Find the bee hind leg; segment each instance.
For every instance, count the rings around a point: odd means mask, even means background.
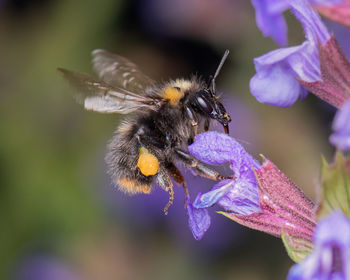
[[[173,204],[174,198],[174,194],[173,185],[169,176],[164,170],[162,170],[158,173],[157,178],[157,182],[161,187],[163,189],[167,192],[169,193],[169,200],[165,207],[164,208],[164,212],[167,216],[169,207]]]
[[[234,176],[224,176],[220,175],[217,171],[209,167],[188,153],[180,149],[176,149],[175,151],[179,158],[181,160],[188,166],[194,169],[195,173],[200,176],[206,178],[213,180],[236,179],[235,178]]]
[[[184,204],[186,209],[187,203],[187,199],[189,196],[189,191],[184,177],[181,172],[173,163],[168,163],[166,169],[167,167],[168,172],[175,182],[183,187],[185,194],[185,202]]]

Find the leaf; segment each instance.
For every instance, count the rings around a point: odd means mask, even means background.
[[[311,253],[313,247],[311,241],[303,238],[299,238],[291,235],[287,231],[283,230],[281,236],[284,245],[288,254],[288,255],[293,261],[298,263],[298,262],[302,261],[305,257]]]
[[[334,164],[328,164],[324,159],[322,160],[321,179],[321,200],[317,210],[317,221],[329,215],[335,210],[341,210],[344,214],[350,218],[350,162],[349,158],[345,158],[343,154],[339,151],[335,155]]]

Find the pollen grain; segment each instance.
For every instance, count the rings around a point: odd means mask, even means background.
[[[147,176],[151,176],[157,174],[159,166],[159,162],[158,159],[145,148],[143,147],[140,148],[140,153],[139,158],[137,164],[137,166],[140,170],[143,175]]]

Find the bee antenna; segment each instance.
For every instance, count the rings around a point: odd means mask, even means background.
[[[216,94],[215,93],[216,91],[215,80],[219,73],[225,61],[226,60],[229,53],[229,50],[226,49],[224,54],[216,71],[210,82],[210,87],[212,91],[212,93]]]

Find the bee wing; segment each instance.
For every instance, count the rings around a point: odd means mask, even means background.
[[[137,65],[125,58],[116,54],[101,49],[97,49],[92,52],[93,60],[92,59],[93,68],[97,75],[105,82],[110,85],[126,89],[130,91],[142,94],[148,86],[149,87],[155,83],[152,79],[147,76],[139,69]]]
[[[84,73],[76,72],[60,68],[57,69],[62,72],[65,78],[78,92],[76,96],[79,103],[82,103],[87,110],[91,110],[102,113],[114,113],[127,114],[140,108],[145,107],[155,110],[157,107],[157,100],[128,91],[128,90],[110,86],[110,85],[102,81],[100,81],[89,75]]]

